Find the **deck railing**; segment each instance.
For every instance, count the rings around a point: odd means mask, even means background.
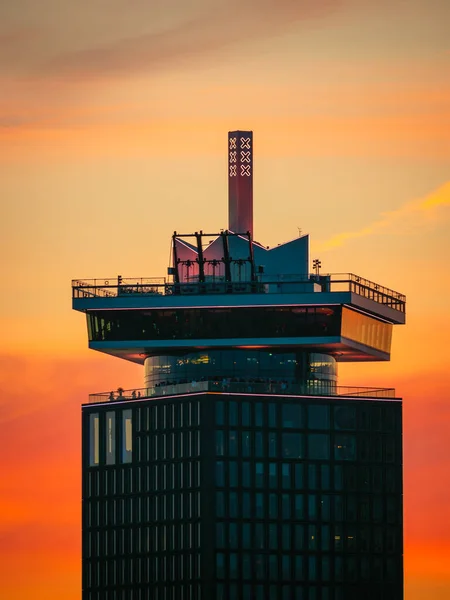
[[[233,393],[262,395],[266,394],[284,396],[294,395],[351,397],[364,398],[395,398],[395,389],[389,388],[338,386],[331,386],[325,382],[316,381],[312,384],[294,384],[274,382],[257,383],[251,382],[233,382],[226,379],[220,381],[195,381],[180,383],[173,383],[145,388],[98,393],[89,395],[88,403],[98,403],[124,401],[132,401],[147,398],[154,398],[200,392]]]
[[[205,282],[192,281],[180,283],[167,282],[165,278],[110,278],[72,281],[72,289],[73,299],[102,297],[159,296],[219,294],[249,294],[253,293],[276,294],[282,294],[314,292],[352,292],[401,312],[405,312],[406,297],[402,294],[351,273],[344,274],[310,275],[289,275],[271,276],[269,281],[263,280],[252,282],[240,281],[226,282],[219,278]]]

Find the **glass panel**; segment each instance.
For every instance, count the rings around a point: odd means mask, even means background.
[[[229,515],[231,518],[235,518],[238,516],[239,508],[237,497],[237,493],[233,492],[229,494]]]
[[[354,435],[348,435],[336,434],[335,437],[334,452],[336,460],[356,460],[356,439]]]
[[[216,433],[216,455],[221,456],[225,455],[224,454],[224,432],[221,430],[217,430]]]
[[[265,514],[264,507],[264,495],[261,493],[256,493],[255,496],[255,516],[258,518],[264,518]]]
[[[216,401],[216,424],[219,425],[224,425],[224,402],[222,401]]]
[[[251,432],[245,431],[243,431],[241,435],[242,435],[242,456],[247,457],[251,456],[251,436],[252,436]]]
[[[290,495],[288,494],[282,494],[282,518],[287,520],[291,518],[291,508]]]
[[[308,409],[308,429],[330,429],[329,406],[325,405],[309,405],[307,411]]]
[[[283,463],[282,466],[282,486],[285,490],[291,487],[291,468],[290,470],[291,465],[288,463]]]
[[[237,548],[238,544],[238,537],[237,524],[235,523],[230,523],[229,526],[228,544],[230,548]]]
[[[243,547],[248,550],[251,546],[251,527],[250,523],[244,523],[242,526],[242,541]]]
[[[268,453],[270,458],[274,458],[278,456],[277,447],[277,433],[275,432],[270,431],[268,435]]]
[[[344,307],[342,309],[342,316],[341,335],[357,342],[372,347],[386,353],[390,352],[392,333],[392,324],[379,321],[366,315]]]
[[[245,487],[251,487],[251,466],[250,468],[251,463],[249,462],[243,462],[242,465],[242,486]]]
[[[259,427],[263,425],[263,404],[261,403],[255,403],[254,407],[255,409],[255,425]]]
[[[285,428],[303,428],[303,423],[301,406],[292,404],[286,404],[282,406],[282,426]]]
[[[308,434],[308,457],[311,459],[320,459],[324,460],[329,459],[330,451],[330,440],[329,435],[325,434]]]
[[[283,526],[282,524],[282,546],[283,550],[291,550],[291,529],[292,529],[291,525],[284,524]]]
[[[238,485],[238,463],[234,461],[229,461],[228,468],[229,466],[229,486],[232,487],[237,487]]]
[[[276,494],[270,494],[269,497],[269,518],[274,519],[278,517],[278,495]]]
[[[237,426],[238,422],[238,409],[237,402],[235,401],[230,401],[228,405],[229,409],[229,425],[232,426]]]
[[[263,487],[264,485],[264,463],[260,462],[256,462],[258,463],[255,463],[255,486],[259,488]]]
[[[229,443],[228,452],[229,456],[237,456],[237,445],[238,447],[237,440],[237,432],[230,429],[229,434]]]
[[[219,487],[224,487],[225,485],[225,463],[222,461],[216,461],[216,485]]]
[[[89,419],[89,466],[95,466],[99,464],[99,413],[90,414]]]
[[[304,484],[303,469],[303,465],[301,462],[300,464],[296,463],[295,466],[295,488],[298,489],[303,489]]]
[[[242,425],[245,426],[250,426],[251,424],[251,409],[250,411],[251,406],[249,402],[243,402],[242,405]]]
[[[132,409],[122,410],[122,422],[123,426],[122,431],[122,463],[132,463]]]
[[[269,487],[272,488],[277,488],[278,486],[277,473],[277,464],[275,463],[269,463]]]
[[[321,471],[321,483],[320,487],[324,490],[328,490],[330,487],[330,469],[329,465],[321,465],[320,469]]]
[[[115,454],[115,412],[107,412],[106,415],[106,464],[108,465],[115,464],[116,459]]]
[[[334,407],[334,425],[335,429],[340,430],[354,430],[356,426],[356,411],[355,407],[351,406],[341,406],[337,407]]]
[[[289,458],[303,458],[302,445],[302,434],[298,433],[282,433],[282,456]]]
[[[255,457],[260,458],[264,456],[263,432],[256,432],[255,435]]]
[[[295,506],[294,504],[295,518],[298,520],[303,520],[304,516],[304,506],[303,495],[301,494],[296,494],[295,497]]]

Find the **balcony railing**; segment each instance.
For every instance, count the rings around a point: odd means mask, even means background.
[[[309,292],[351,292],[404,313],[405,309],[406,297],[402,294],[356,275],[348,274],[307,275],[286,275],[274,276],[268,281],[263,280],[254,282],[238,281],[226,282],[219,278],[205,282],[192,281],[184,283],[177,283],[167,282],[165,278],[110,278],[72,281],[72,292],[73,298],[95,298],[143,296],[159,296],[219,294],[249,294],[253,293],[276,294],[304,293]]]
[[[361,398],[395,398],[395,388],[380,388],[340,386],[330,386],[328,382],[315,381],[314,385],[306,384],[297,384],[266,382],[262,383],[244,382],[231,382],[226,379],[222,381],[197,381],[170,384],[138,389],[98,393],[89,395],[88,403],[98,403],[124,401],[132,401],[141,399],[204,392],[253,394],[258,395],[268,394],[284,396],[293,395],[354,397]]]

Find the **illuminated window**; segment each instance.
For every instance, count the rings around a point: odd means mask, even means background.
[[[106,415],[106,464],[109,465],[115,464],[115,412],[107,412]]]
[[[132,409],[127,409],[122,412],[122,463],[131,463],[132,459]]]
[[[94,466],[99,465],[99,414],[95,413],[90,415],[90,424],[89,431],[90,435],[89,440],[89,465]]]

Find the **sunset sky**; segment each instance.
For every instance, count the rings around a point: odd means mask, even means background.
[[[441,0],[19,0],[0,3],[0,152],[1,230],[0,329],[2,333],[0,420],[2,426],[0,464],[0,598],[7,600],[79,600],[81,596],[80,405],[91,392],[142,386],[142,368],[88,350],[84,318],[71,310],[70,282],[72,278],[165,276],[172,230],[188,232],[200,229],[214,231],[227,226],[227,130],[253,129],[255,148],[254,210],[256,239],[270,246],[297,237],[299,228],[311,236],[311,258],[321,258],[324,273],[352,272],[407,294],[407,325],[395,328],[391,363],[341,367],[340,384],[394,387],[404,400],[405,556],[406,600],[442,600],[450,598],[450,316],[450,1]]]

